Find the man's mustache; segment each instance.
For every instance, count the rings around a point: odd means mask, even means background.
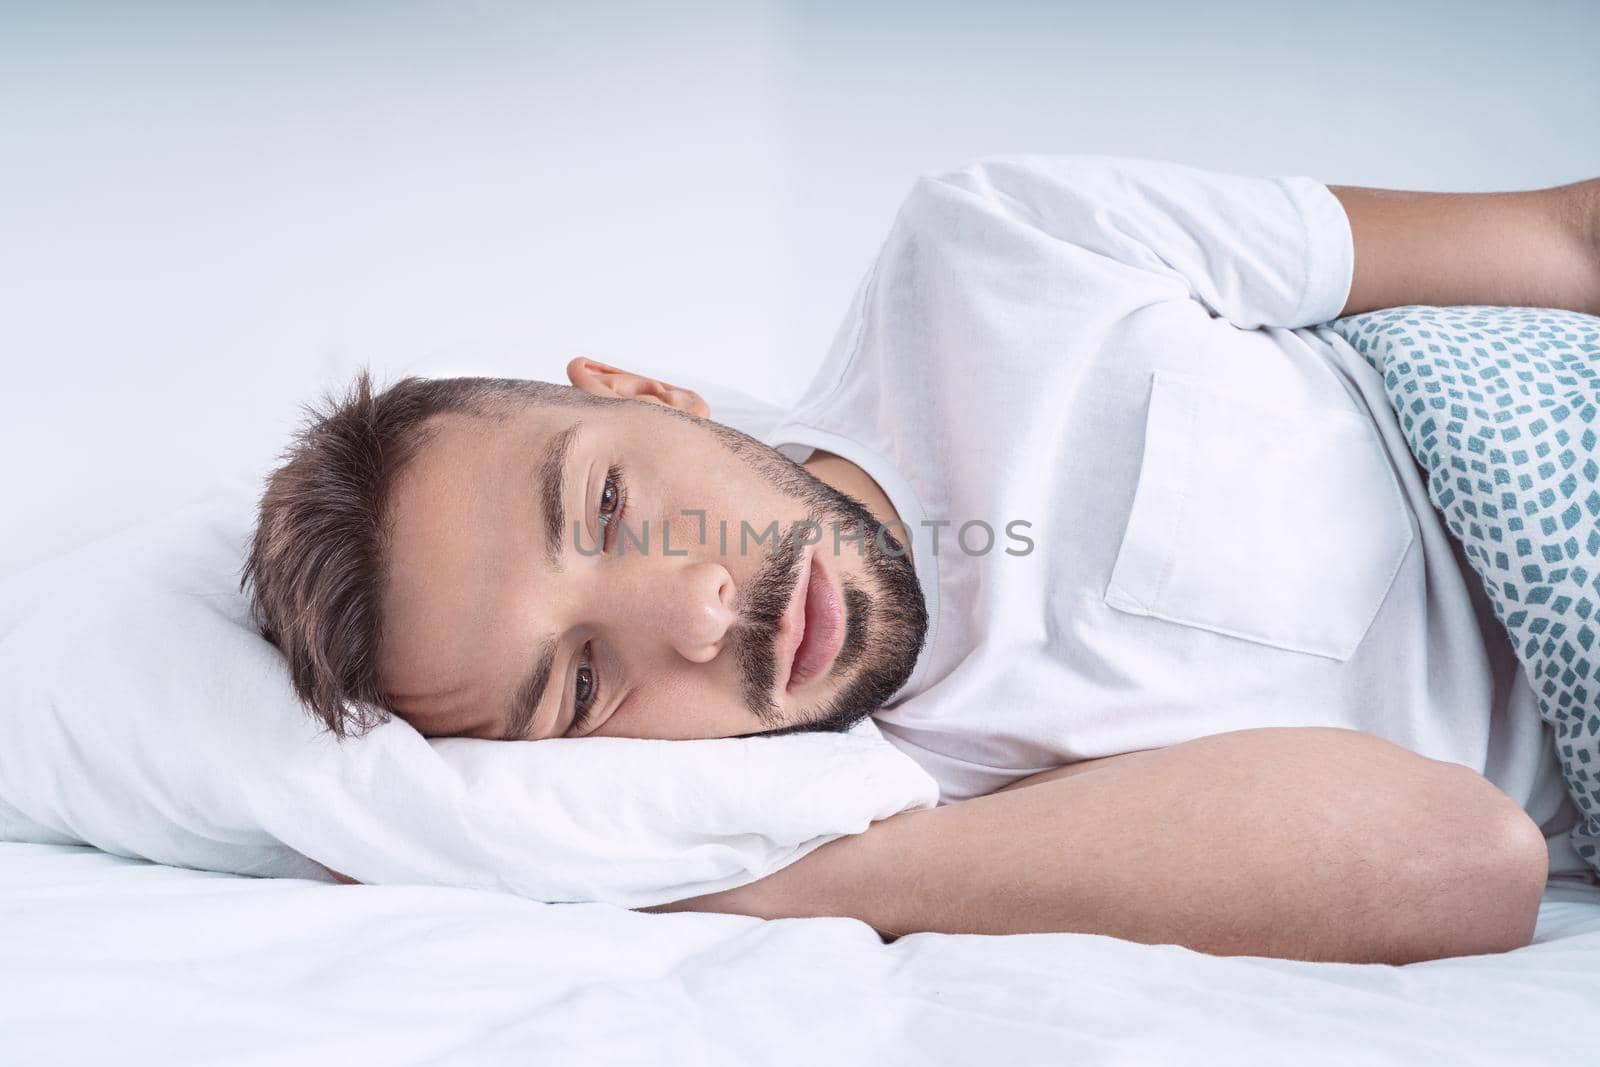
[[[771,551],[754,578],[741,589],[737,603],[737,617],[731,637],[732,650],[740,673],[742,696],[749,709],[764,722],[774,722],[780,710],[772,698],[777,675],[776,643],[780,622],[802,577],[799,573],[804,551],[797,535],[804,524],[797,523],[790,526]]]

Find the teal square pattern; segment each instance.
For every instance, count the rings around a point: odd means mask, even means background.
[[[1429,496],[1481,581],[1534,687],[1541,715],[1552,727],[1557,756],[1582,819],[1571,831],[1572,844],[1600,872],[1600,651],[1600,447],[1600,317],[1549,309],[1406,306],[1340,319],[1330,323],[1383,377],[1386,396],[1428,481]]]

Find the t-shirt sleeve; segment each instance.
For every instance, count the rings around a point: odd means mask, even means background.
[[[962,198],[998,224],[1027,227],[1120,264],[1178,282],[1215,315],[1243,327],[1301,327],[1336,319],[1349,295],[1353,266],[1353,244],[1349,222],[1340,202],[1324,184],[1306,177],[1241,177],[1168,162],[1085,155],[993,157],[925,179]]]

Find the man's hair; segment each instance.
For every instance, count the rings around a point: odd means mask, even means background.
[[[377,677],[377,657],[382,635],[381,607],[389,532],[385,508],[397,474],[436,431],[427,424],[433,416],[452,412],[499,419],[530,403],[564,405],[602,402],[577,390],[544,382],[495,378],[403,379],[375,394],[368,371],[362,370],[342,397],[332,393],[306,410],[307,419],[267,481],[240,586],[251,591],[251,614],[257,627],[286,657],[294,689],[306,707],[340,739],[387,721],[392,713]]]

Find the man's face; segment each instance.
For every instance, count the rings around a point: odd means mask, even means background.
[[[903,684],[914,664],[927,620],[911,563],[864,508],[769,448],[714,424],[641,400],[615,400],[593,405],[525,405],[500,416],[440,415],[428,424],[433,433],[393,485],[379,678],[393,708],[426,735],[516,739],[593,736],[687,739],[850,724],[875,710]]]

